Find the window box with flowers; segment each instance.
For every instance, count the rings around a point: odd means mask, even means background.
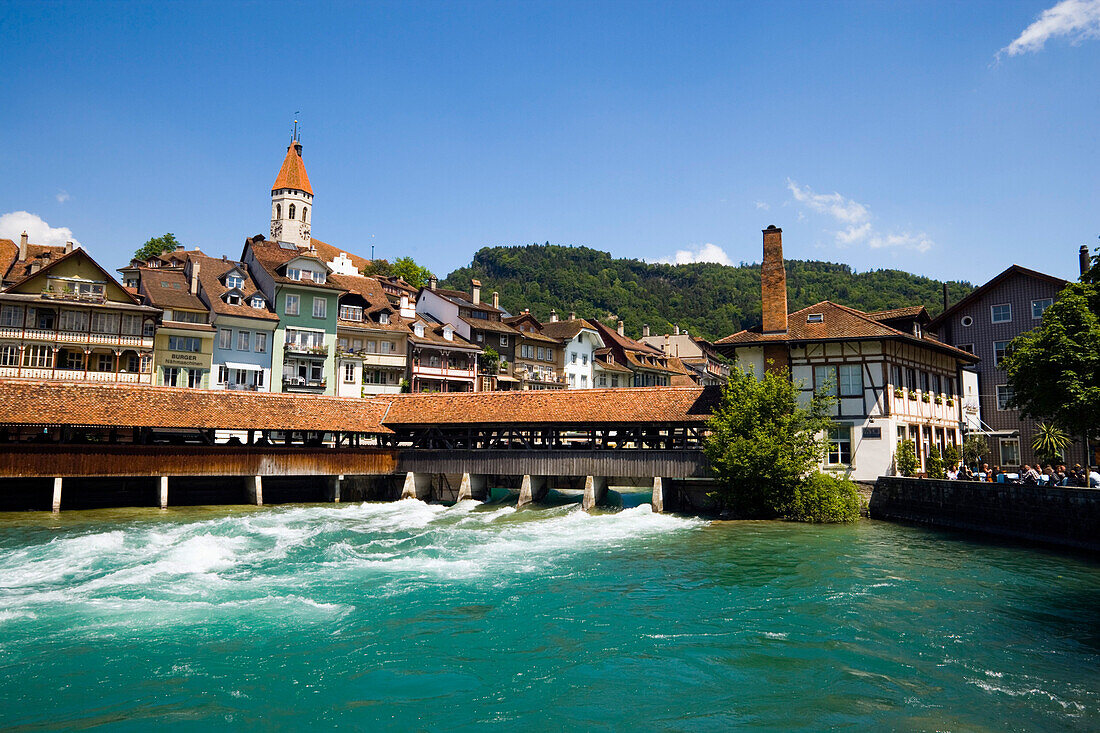
[[[931,402],[931,398],[930,394],[926,393],[922,393],[921,398],[922,402],[926,403],[930,403]]]
[[[894,387],[894,397],[899,399],[903,399],[905,395],[904,389],[899,387]]]
[[[949,396],[946,400],[946,405],[949,407],[953,407],[955,403],[955,402],[954,398],[950,397]]]
[[[942,395],[936,395],[935,398],[935,404],[938,405],[942,405],[944,401],[944,399]]]
[[[910,390],[908,393],[908,397],[910,400],[914,400],[914,401],[918,399],[918,395],[916,391]]]

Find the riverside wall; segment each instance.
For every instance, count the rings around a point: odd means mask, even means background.
[[[1095,489],[904,478],[898,477],[880,477],[876,483],[869,504],[871,518],[907,522],[981,533],[1096,552],[1100,552],[1100,490]]]

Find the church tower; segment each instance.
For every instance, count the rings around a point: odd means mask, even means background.
[[[280,242],[285,242],[308,248],[311,241],[312,204],[313,194],[302,158],[302,146],[296,129],[281,168],[271,191],[272,204],[271,217],[271,239]]]

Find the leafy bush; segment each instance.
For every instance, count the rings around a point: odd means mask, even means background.
[[[942,479],[946,478],[946,472],[943,460],[940,451],[938,447],[933,446],[930,451],[926,459],[926,473],[928,478],[935,479]]]
[[[795,521],[818,523],[852,522],[858,520],[860,513],[860,499],[856,486],[852,481],[820,472],[815,472],[805,479],[796,489],[793,505],[786,518]]]
[[[984,437],[978,436],[970,436],[964,441],[963,448],[963,458],[967,464],[976,467],[980,465],[984,459],[990,457],[990,449],[988,443]]]
[[[960,458],[958,448],[952,443],[948,443],[945,447],[943,453],[943,457],[945,465],[953,468],[958,465]]]
[[[917,470],[918,462],[915,450],[915,443],[911,440],[907,439],[899,442],[896,451],[896,465],[897,471],[901,476],[908,477],[914,476]]]

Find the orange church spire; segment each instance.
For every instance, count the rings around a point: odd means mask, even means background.
[[[286,156],[271,191],[279,189],[294,189],[304,191],[312,196],[313,192],[309,180],[302,158],[302,146],[299,140],[295,139],[288,147]]]

